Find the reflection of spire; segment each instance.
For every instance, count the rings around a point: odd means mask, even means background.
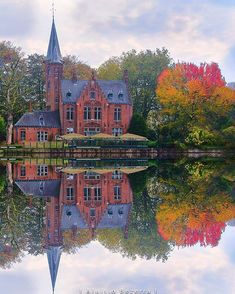
[[[60,261],[60,259],[62,251],[62,247],[60,246],[49,246],[47,250],[47,255],[50,272],[51,280],[53,291],[54,294],[54,291],[57,275],[58,270]]]

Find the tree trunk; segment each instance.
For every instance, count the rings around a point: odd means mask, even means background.
[[[12,143],[13,127],[13,115],[10,113],[9,112],[7,119],[7,136],[6,141],[7,145],[13,144]]]
[[[13,163],[9,162],[6,164],[6,168],[7,184],[7,188],[8,196],[12,196],[13,192],[13,177],[12,164]]]

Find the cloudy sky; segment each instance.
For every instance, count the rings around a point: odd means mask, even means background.
[[[235,81],[235,0],[111,0],[95,0],[91,1],[79,0],[55,0],[56,12],[56,25],[62,53],[79,55],[80,59],[94,67],[98,66],[111,56],[119,55],[124,51],[132,49],[140,50],[166,47],[176,61],[191,61],[196,63],[213,61],[219,63],[227,82]],[[22,47],[26,53],[46,53],[51,25],[51,0],[0,0],[0,40],[9,40]]]
[[[149,260],[138,258],[133,261],[127,258],[122,258],[119,253],[112,253],[96,241],[91,243],[82,249],[79,249],[77,254],[73,255],[62,254],[57,278],[55,294],[86,294],[88,289],[94,294],[96,289],[108,293],[115,289],[117,294],[119,291],[124,290],[134,294],[136,290],[143,294],[149,291],[154,294],[206,294],[210,293],[217,294],[225,293],[223,294],[235,293],[235,283],[234,279],[235,271],[234,245],[235,227],[228,227],[223,234],[218,247],[203,247],[197,246],[185,248],[176,248],[171,252],[168,260],[164,263],[153,259]],[[6,294],[52,294],[50,278],[46,255],[41,255],[36,257],[30,256],[23,258],[21,263],[16,263],[11,269],[5,270],[0,269],[0,292]]]

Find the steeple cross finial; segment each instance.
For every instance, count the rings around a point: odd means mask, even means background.
[[[52,17],[54,21],[55,11],[56,11],[55,7],[54,0],[52,0],[52,10],[51,8],[52,12]]]

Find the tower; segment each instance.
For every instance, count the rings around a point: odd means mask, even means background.
[[[61,227],[60,208],[59,197],[49,197],[46,206],[46,242],[45,246],[47,254],[48,261],[50,273],[53,292],[54,294],[54,290],[60,261],[60,259],[62,252],[63,239],[62,238]]]
[[[59,105],[61,98],[61,83],[63,72],[63,61],[62,56],[60,50],[57,34],[55,25],[54,16],[53,18],[52,25],[49,43],[46,60],[45,59],[46,71],[46,103],[47,109],[52,111],[59,110]]]

